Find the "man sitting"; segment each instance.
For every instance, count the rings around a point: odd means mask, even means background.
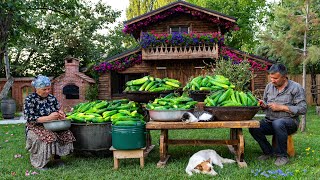
[[[307,110],[305,92],[301,85],[287,78],[287,68],[282,64],[273,64],[268,71],[271,82],[267,84],[264,92],[263,99],[259,101],[260,105],[264,110],[266,115],[264,119],[260,121],[260,128],[250,128],[249,132],[258,143],[264,154],[258,157],[259,160],[266,160],[276,156],[275,165],[279,166],[287,164],[289,161],[287,153],[287,143],[288,135],[295,133],[297,131],[299,124],[299,115],[305,114]],[[273,135],[276,139],[276,147],[275,150],[267,140],[266,135]]]

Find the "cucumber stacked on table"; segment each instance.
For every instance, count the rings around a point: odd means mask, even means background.
[[[189,81],[183,89],[184,91],[186,90],[199,91],[214,91],[222,89],[234,88],[235,86],[231,83],[230,83],[229,79],[221,75],[216,75],[210,76],[212,75],[208,75],[204,76],[198,76]]]
[[[216,91],[211,94],[204,100],[205,106],[258,106],[258,102],[254,95],[250,92],[248,92],[238,91],[231,88],[230,88],[226,90],[220,90]]]
[[[67,119],[71,119],[73,122],[82,123],[99,123],[112,121],[111,122],[116,125],[133,125],[144,120],[144,116],[141,113],[142,111],[137,102],[131,101],[127,100],[129,99],[121,99],[117,100],[109,101],[99,100],[90,102],[82,103],[77,104],[73,109],[73,111],[67,114]]]
[[[146,106],[147,109],[150,110],[179,110],[192,109],[197,103],[197,101],[195,101],[191,98],[184,94],[180,96],[179,95],[174,93],[171,93],[162,98],[156,98],[153,102],[149,102]]]
[[[154,92],[158,92],[170,90],[175,90],[180,88],[181,87],[181,83],[178,80],[169,78],[165,78],[161,79],[159,78],[155,78],[151,76],[145,76],[141,78],[129,81],[126,84],[125,92],[130,91],[141,91]]]

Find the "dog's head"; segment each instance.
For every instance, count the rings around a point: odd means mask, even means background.
[[[211,163],[210,164],[210,159],[209,159],[205,161],[204,161],[197,165],[194,169],[197,169],[200,173],[205,174],[210,174],[215,175],[216,173],[213,169],[213,167]]]

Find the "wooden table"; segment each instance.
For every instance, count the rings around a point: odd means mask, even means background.
[[[164,167],[170,156],[168,153],[168,144],[175,145],[227,145],[229,149],[235,156],[237,162],[240,167],[246,167],[247,165],[244,159],[244,138],[242,128],[259,128],[260,126],[259,121],[255,120],[244,120],[240,121],[223,121],[201,122],[188,123],[184,122],[163,122],[151,121],[147,122],[146,127],[147,130],[161,130],[160,139],[160,160],[157,164],[158,167]],[[168,130],[187,129],[210,129],[213,128],[230,128],[230,139],[218,140],[210,140],[188,139],[169,139],[168,134]]]

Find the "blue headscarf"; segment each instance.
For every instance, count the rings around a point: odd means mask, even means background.
[[[43,88],[51,85],[50,79],[48,77],[41,75],[37,75],[39,76],[36,76],[34,80],[31,83],[32,86],[36,88]]]

